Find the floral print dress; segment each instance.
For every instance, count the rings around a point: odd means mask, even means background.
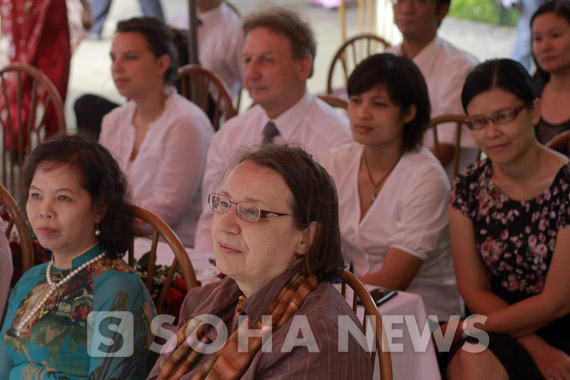
[[[541,194],[530,200],[520,201],[510,199],[495,186],[491,178],[491,161],[487,159],[474,164],[457,177],[452,186],[450,197],[450,204],[472,220],[477,248],[489,273],[493,291],[510,304],[512,304],[542,292],[556,243],[557,234],[560,229],[570,227],[570,164],[563,166],[558,172],[550,187]],[[562,339],[562,345],[565,351],[570,352],[570,318],[566,316],[539,330],[539,335],[543,332],[553,333]],[[563,328],[567,333],[560,335],[559,328]]]
[[[113,259],[103,258],[78,273],[57,289],[47,301],[21,330],[20,336],[14,335],[14,329],[44,297],[51,289],[46,280],[47,263],[36,266],[25,273],[12,291],[6,316],[1,332],[0,353],[0,379],[57,379],[61,380],[98,379],[143,379],[146,374],[146,358],[151,342],[150,324],[155,314],[154,305],[143,283],[121,258]],[[63,271],[52,268],[52,280],[58,282],[74,269],[103,252],[102,247],[96,246],[73,260],[71,269]],[[93,312],[121,312],[128,311],[133,319],[125,319],[126,324],[122,325],[125,329],[133,328],[134,335],[129,336],[127,330],[115,331],[113,324],[121,320],[125,315],[117,314],[120,319],[107,318],[110,314],[89,314]],[[117,355],[106,355],[107,351]]]

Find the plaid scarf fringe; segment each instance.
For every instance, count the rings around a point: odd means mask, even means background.
[[[315,275],[302,271],[294,275],[279,292],[264,314],[271,315],[271,326],[263,326],[260,320],[254,326],[248,318],[239,326],[223,345],[194,376],[192,380],[237,380],[245,372],[264,341],[263,337],[275,332],[281,327],[299,310],[305,299],[318,285],[318,281]],[[177,380],[190,370],[202,354],[192,348],[189,342],[198,340],[205,344],[211,343],[206,334],[208,328],[212,328],[212,325],[205,325],[196,318],[192,318],[176,333],[176,348],[170,357],[162,362],[158,380]],[[247,347],[239,348],[238,334],[245,337],[245,329],[255,329],[262,330],[262,336],[249,338]]]

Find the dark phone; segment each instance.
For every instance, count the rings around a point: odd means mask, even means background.
[[[397,294],[397,292],[398,291],[384,288],[376,288],[372,290],[371,289],[370,293],[377,307],[378,306],[379,306]]]

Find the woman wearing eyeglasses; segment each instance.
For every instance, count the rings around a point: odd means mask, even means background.
[[[459,288],[470,312],[484,316],[484,323],[474,326],[488,333],[489,339],[488,348],[477,354],[461,349],[463,340],[451,352],[447,373],[450,379],[482,378],[489,379],[570,379],[570,275],[570,177],[568,158],[537,143],[533,128],[540,117],[540,101],[536,98],[532,80],[522,65],[512,60],[502,59],[488,61],[477,66],[468,76],[462,92],[462,103],[468,115],[467,123],[475,140],[488,159],[474,164],[455,180],[450,196],[450,226],[453,256]]]
[[[348,323],[358,323],[344,298],[331,284],[342,266],[337,197],[333,182],[325,170],[300,148],[269,144],[254,152],[244,153],[218,193],[209,194],[209,205],[213,211],[212,235],[217,267],[228,276],[224,280],[190,290],[182,306],[175,348],[159,358],[148,379],[192,379],[196,378],[245,379],[365,379],[371,378],[370,357],[351,335],[344,345],[341,338]],[[197,327],[207,317],[215,326]],[[238,349],[238,337],[257,337],[242,340]],[[339,320],[346,321],[344,331]],[[204,352],[203,346],[209,346],[210,352]],[[301,329],[304,341],[298,339]],[[202,342],[202,350],[196,344]]]

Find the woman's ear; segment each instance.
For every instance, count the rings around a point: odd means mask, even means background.
[[[302,231],[302,236],[301,240],[298,244],[296,251],[297,255],[303,255],[307,253],[312,246],[316,236],[317,227],[318,225],[316,221],[312,221],[306,229]]]
[[[165,54],[158,58],[157,57],[157,62],[159,73],[162,77],[164,75],[170,66],[171,62],[171,58],[167,55]]]
[[[535,125],[539,122],[541,115],[541,102],[539,98],[535,98],[533,102],[532,106],[529,110],[530,115],[532,122],[533,125]]]
[[[417,108],[415,104],[410,104],[404,112],[403,117],[404,124],[406,124],[412,121],[415,117],[417,112]]]
[[[95,215],[94,222],[98,224],[99,222],[100,224],[102,220],[106,214],[107,208],[107,206],[101,203],[95,206]]]

